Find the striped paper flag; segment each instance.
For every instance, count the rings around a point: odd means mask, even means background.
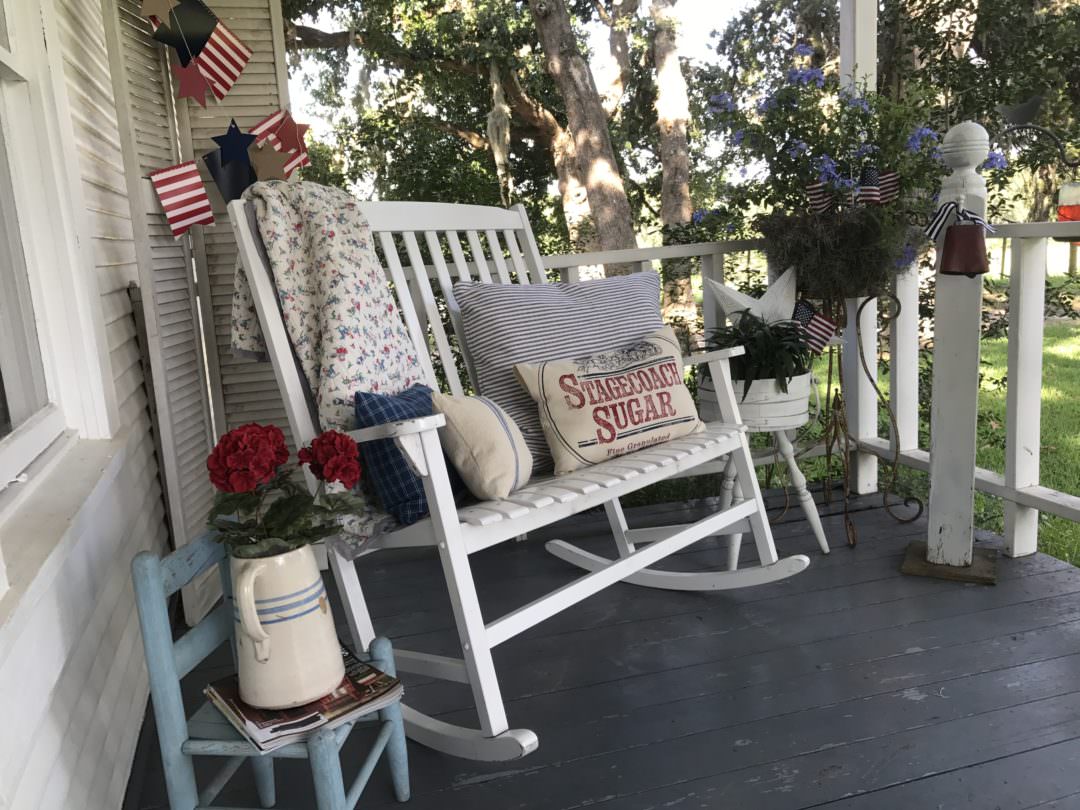
[[[900,190],[900,183],[899,174],[894,171],[887,171],[880,174],[878,179],[878,183],[880,194],[880,204],[886,204],[892,202],[898,198]]]
[[[217,100],[221,101],[236,82],[252,55],[252,51],[237,38],[220,20],[215,27],[206,43],[194,60],[198,65],[200,72],[206,77]]]
[[[833,202],[831,193],[823,182],[816,182],[806,187],[806,190],[811,210],[815,213],[823,213],[831,208]]]
[[[279,110],[261,121],[249,130],[249,134],[254,134],[257,138],[256,143],[261,144],[267,138],[275,150],[282,151],[283,147],[282,139],[277,135],[283,127],[297,127],[297,124],[288,111]],[[285,166],[286,177],[290,176],[295,169],[310,165],[311,161],[306,150],[302,148],[288,152],[292,157]],[[294,139],[303,144],[302,136]]]
[[[150,174],[151,181],[164,209],[168,224],[174,236],[178,238],[185,233],[194,225],[211,225],[215,222],[207,192],[194,161],[189,161],[178,165],[158,170]]]
[[[820,354],[838,330],[836,324],[826,317],[822,315],[808,302],[800,299],[796,304],[791,318],[802,327],[810,348],[814,352]]]
[[[861,204],[881,204],[881,193],[879,185],[879,175],[876,167],[869,165],[864,166],[860,175],[857,199]]]

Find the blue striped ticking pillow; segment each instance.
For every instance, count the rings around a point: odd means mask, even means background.
[[[541,428],[537,404],[518,380],[514,368],[519,363],[536,363],[588,355],[605,348],[630,343],[662,328],[659,275],[651,271],[591,281],[537,285],[461,282],[453,287],[453,296],[461,314],[465,340],[480,392],[504,409],[520,429],[534,460],[533,473],[551,472],[553,465],[551,453]]]
[[[415,473],[392,438],[361,443],[360,449],[364,478],[374,490],[384,510],[404,525],[409,525],[425,517],[429,511],[422,478]],[[398,394],[392,395],[359,392],[355,396],[355,412],[359,429],[433,414],[432,390],[426,386],[415,385]],[[466,493],[464,483],[449,464],[450,484],[457,497]]]

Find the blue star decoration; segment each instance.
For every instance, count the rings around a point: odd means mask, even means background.
[[[212,138],[220,148],[220,159],[223,166],[234,161],[249,163],[248,148],[256,139],[255,135],[242,132],[233,118],[226,133]]]

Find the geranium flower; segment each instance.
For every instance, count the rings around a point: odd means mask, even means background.
[[[267,483],[275,477],[278,467],[287,461],[289,454],[282,431],[274,425],[248,424],[230,431],[222,436],[207,459],[207,466],[211,482],[216,488],[224,492],[251,492],[261,484]]]
[[[313,475],[320,480],[327,482],[339,482],[351,490],[359,482],[361,475],[358,446],[352,438],[346,434],[331,430],[325,432],[314,439],[309,447],[302,448],[298,453],[300,463],[308,465]]]

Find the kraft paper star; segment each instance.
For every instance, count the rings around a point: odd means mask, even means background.
[[[192,98],[202,107],[206,106],[205,94],[211,91],[210,84],[200,71],[196,62],[191,60],[185,67],[174,63],[171,67],[178,84],[177,98]]]
[[[140,8],[140,15],[147,17],[153,16],[159,21],[160,25],[166,26],[170,26],[170,19],[172,9],[179,4],[179,0],[142,0]]]
[[[242,132],[233,118],[225,134],[212,137],[221,149],[221,161],[223,165],[228,164],[235,160],[248,162],[248,147],[256,140],[256,136]]]
[[[784,320],[790,320],[795,307],[796,293],[796,278],[794,268],[789,268],[774,282],[769,285],[764,295],[759,300],[712,279],[705,279],[713,293],[721,313],[729,319],[739,315],[745,310],[769,323]]]
[[[298,123],[294,120],[290,112],[286,112],[284,117],[274,133],[281,144],[283,151],[288,152],[295,150],[306,151],[303,135],[309,129],[309,125]]]
[[[287,164],[292,160],[293,156],[277,150],[268,144],[262,147],[250,146],[248,150],[249,159],[259,181],[264,181],[274,179],[283,180],[287,179],[286,168]]]

